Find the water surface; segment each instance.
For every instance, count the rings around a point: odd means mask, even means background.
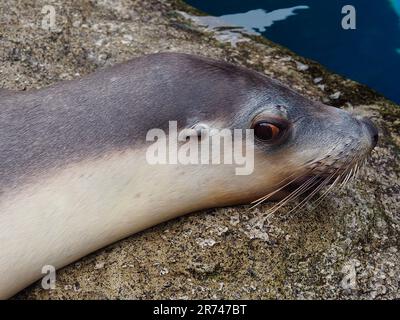
[[[300,55],[304,56],[319,62],[332,71],[367,85],[394,101],[400,104],[400,0],[262,0],[186,0],[189,4],[215,16],[219,16],[230,24],[239,25],[248,31],[257,32],[277,43],[284,45]],[[346,5],[353,5],[356,9],[356,30],[343,30],[341,23],[343,16],[342,7]]]

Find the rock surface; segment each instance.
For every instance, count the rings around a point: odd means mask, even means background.
[[[142,54],[164,51],[177,51],[204,55],[242,65],[272,76],[309,97],[339,107],[345,107],[373,117],[381,132],[381,141],[369,160],[364,172],[356,182],[341,190],[336,190],[314,211],[309,207],[299,212],[288,213],[293,205],[287,205],[268,219],[263,216],[270,204],[250,210],[246,207],[223,208],[192,214],[158,226],[119,242],[95,253],[59,271],[56,290],[46,291],[36,284],[17,295],[16,299],[144,299],[155,298],[178,299],[202,298],[219,299],[285,298],[304,299],[316,298],[375,299],[400,298],[400,188],[399,184],[400,108],[367,88],[329,72],[316,63],[297,56],[288,50],[257,36],[248,35],[249,41],[238,42],[236,46],[216,40],[215,35],[183,18],[178,11],[198,14],[195,10],[176,0],[33,1],[16,1],[2,1],[0,5],[0,87],[21,90],[40,87],[65,79],[71,79]],[[50,30],[42,29],[43,5],[52,4],[56,11],[55,27]]]

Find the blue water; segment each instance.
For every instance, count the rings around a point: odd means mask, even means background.
[[[300,55],[310,58],[324,65],[330,70],[367,85],[394,101],[400,104],[400,0],[250,0],[186,0],[189,4],[211,15],[220,16],[228,22],[260,33],[272,41],[284,45]],[[340,24],[344,15],[341,12],[344,5],[353,5],[356,9],[356,30],[344,30]]]

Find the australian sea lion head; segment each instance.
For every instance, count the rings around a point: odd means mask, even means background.
[[[170,114],[162,120],[178,120],[186,129],[200,124],[211,128],[254,129],[254,171],[247,176],[235,177],[231,173],[227,174],[222,167],[209,171],[210,177],[219,187],[212,188],[213,192],[229,202],[242,202],[266,195],[272,199],[285,197],[289,191],[300,193],[321,188],[335,182],[343,182],[356,173],[360,165],[376,144],[378,139],[378,132],[370,120],[353,115],[346,111],[311,100],[305,97],[276,81],[253,71],[226,63],[188,55],[164,54],[149,59],[159,66],[160,78],[167,82],[160,81],[158,90],[164,90],[168,87],[173,93],[174,99],[173,112],[178,112],[175,117]]]

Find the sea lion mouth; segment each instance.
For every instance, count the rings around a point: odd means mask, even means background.
[[[317,202],[327,195],[329,190],[340,180],[341,174],[328,174],[312,175],[308,174],[295,179],[285,184],[266,196],[253,202],[253,207],[257,206],[273,196],[278,201],[272,208],[268,210],[268,214],[274,213],[279,209],[291,201],[298,198],[302,198],[299,202],[290,212],[297,209],[301,209],[323,189],[328,189],[324,191],[322,196],[318,197]]]
[[[287,192],[293,192],[300,188],[307,183],[312,181],[312,183],[303,194],[307,194],[307,192],[310,192],[314,190],[319,186],[324,183],[325,180],[328,179],[329,175],[325,174],[326,175],[307,175],[300,178],[292,182],[288,185],[283,188],[282,191]],[[330,179],[325,185],[329,185],[333,183],[333,180]]]
[[[308,202],[313,201],[316,207],[329,193],[334,187],[338,186],[341,188],[357,177],[360,169],[366,161],[366,156],[360,159],[353,159],[335,167],[330,167],[318,166],[301,175],[296,175],[294,174],[286,178],[277,189],[263,197],[253,202],[253,207],[257,206],[271,198],[278,199],[278,201],[272,208],[268,210],[268,214],[272,214],[292,200],[300,198],[299,203],[292,209],[289,212],[302,209]]]

